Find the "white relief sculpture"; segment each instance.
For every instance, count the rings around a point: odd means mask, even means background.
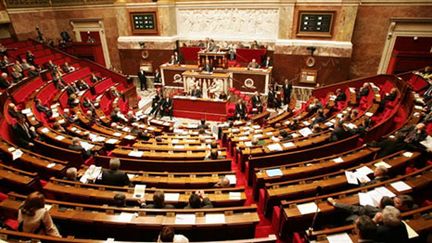
[[[224,91],[224,87],[223,83],[224,83],[222,79],[213,79],[213,81],[210,86],[208,90],[209,90],[209,94],[210,94],[214,97],[218,97],[220,93],[222,93]]]
[[[279,10],[271,8],[265,9],[229,8],[225,9],[221,8],[209,9],[187,9],[177,8],[177,29],[179,37],[188,38],[203,38],[207,37],[219,39],[228,36],[236,38],[263,39],[276,39],[278,36],[279,20]]]

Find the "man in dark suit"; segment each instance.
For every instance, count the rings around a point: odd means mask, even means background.
[[[109,169],[107,170],[103,170],[102,175],[102,177],[100,181],[100,184],[116,186],[126,186],[130,184],[129,178],[125,172],[119,170],[120,164],[120,160],[117,158],[112,158],[109,163]]]
[[[153,195],[153,203],[151,204],[146,204],[145,201],[139,200],[140,206],[141,208],[158,209],[174,209],[174,206],[170,204],[166,204],[165,202],[165,198],[164,193],[162,190],[157,190],[159,191],[155,191]]]
[[[334,124],[334,128],[332,132],[331,131],[330,142],[332,142],[337,141],[346,138],[350,134],[343,125],[341,121],[336,121]]]
[[[140,69],[139,73],[138,71],[138,77],[140,81],[141,89],[141,91],[146,90],[147,90],[147,79],[145,75],[145,71],[143,69]]]
[[[357,93],[356,96],[357,102],[359,102],[360,101],[362,97],[364,97],[368,96],[369,92],[370,88],[369,90],[370,84],[366,82],[366,83],[363,84],[363,85]]]
[[[47,107],[42,104],[40,100],[36,98],[35,100],[35,104],[36,108],[39,112],[41,112],[45,114],[47,118],[51,117],[53,114],[50,108]]]
[[[81,145],[80,143],[80,139],[76,137],[75,136],[72,140],[72,144],[68,146],[68,149],[76,151],[81,152],[82,156],[86,159],[87,158],[91,155],[90,151],[86,151]]]
[[[173,103],[172,99],[168,96],[167,96],[162,100],[161,109],[161,115],[164,116],[170,116],[172,119],[173,113]]]
[[[270,56],[266,56],[265,60],[262,62],[262,67],[265,68],[269,68],[273,66],[272,60],[271,60]]]
[[[277,99],[277,94],[273,86],[274,85],[269,85],[268,98],[267,103],[269,108],[275,108],[277,112],[277,109],[280,108],[280,102],[278,98]]]
[[[190,96],[198,98],[201,98],[202,97],[202,93],[200,89],[198,88],[196,87],[198,86],[194,86],[191,90],[190,92]]]
[[[202,71],[211,73],[212,71],[213,73],[213,67],[210,62],[209,59],[206,59],[205,63],[203,67]]]
[[[209,198],[205,196],[204,192],[202,191],[197,191],[196,193],[192,194],[191,195],[189,198],[189,202],[185,209],[208,208],[213,208],[213,205]]]
[[[2,73],[0,77],[0,88],[5,89],[9,87],[10,85],[9,81],[7,79],[7,75],[8,77],[7,73]]]
[[[156,69],[154,75],[154,82],[155,84],[159,84],[162,83],[161,73],[160,73],[159,69]]]
[[[284,104],[287,105],[289,105],[290,101],[290,99],[293,87],[292,88],[292,83],[287,80],[289,79],[285,79],[283,87],[284,100]]]
[[[181,55],[176,51],[174,53],[174,64],[177,64],[178,65],[183,63],[183,59]]]
[[[374,243],[376,239],[377,231],[377,226],[369,216],[363,215],[362,214],[355,222],[355,228],[358,233],[358,242],[369,243]]]
[[[162,105],[161,101],[163,101],[163,96],[159,93],[161,92],[157,91],[155,96],[153,97],[152,102],[152,108],[149,114],[150,115],[154,114],[154,116],[157,116],[158,112],[159,112]]]
[[[374,218],[375,223],[379,223],[377,230],[377,238],[380,242],[391,243],[400,243],[409,242],[407,230],[403,223],[400,219],[400,211],[396,208],[392,206],[386,206],[382,211],[382,213],[378,213]]]
[[[341,89],[337,89],[336,92],[336,96],[335,101],[337,102],[341,101],[345,101],[347,97],[346,96],[345,91],[344,93]]]
[[[34,145],[32,141],[37,136],[33,129],[29,126],[25,120],[25,116],[20,116],[17,118],[17,122],[12,128],[13,134],[15,139],[18,146],[23,148],[28,149],[32,148]]]
[[[258,91],[256,91],[252,97],[251,99],[252,103],[253,109],[257,109],[255,110],[259,113],[263,111],[263,108],[260,96],[259,95]]]
[[[239,100],[236,105],[235,108],[235,116],[234,114],[235,119],[246,119],[247,115],[247,108],[243,101],[241,100]]]

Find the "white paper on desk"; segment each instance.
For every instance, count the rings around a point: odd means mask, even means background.
[[[114,144],[118,142],[118,140],[116,139],[109,139],[105,142],[108,144]]]
[[[173,144],[179,143],[179,139],[172,139],[171,142]]]
[[[383,196],[379,192],[375,190],[370,190],[372,191],[368,191],[367,193],[372,200],[375,207],[378,207],[380,204],[381,200]]]
[[[236,185],[237,180],[236,182],[236,177],[233,173],[232,175],[225,175],[225,176],[229,181],[231,186],[232,185]]]
[[[408,235],[408,239],[412,239],[417,237],[419,236],[417,232],[410,226],[408,226],[410,225],[405,222],[407,221],[402,220],[402,221],[404,224],[406,228]]]
[[[358,185],[357,177],[356,176],[353,172],[347,171],[345,171],[345,174],[347,181],[349,184]]]
[[[47,168],[52,168],[57,164],[55,163],[51,163],[47,165]]]
[[[240,131],[238,128],[233,128],[235,129],[231,129],[232,134],[233,133],[236,133]]]
[[[281,170],[282,169],[271,169],[269,170],[265,170],[266,174],[270,177],[278,176],[282,176],[283,174]]]
[[[61,135],[59,135],[55,137],[55,139],[60,141],[64,139],[65,139],[65,137]]]
[[[164,193],[165,197],[165,201],[172,202],[177,202],[179,201],[180,193]]]
[[[135,214],[133,213],[121,212],[118,216],[119,221],[129,222],[132,221],[133,217],[134,219]]]
[[[175,223],[176,224],[195,224],[196,220],[196,215],[194,214],[176,214]]]
[[[315,202],[311,202],[309,203],[297,204],[297,207],[300,212],[302,215],[318,212],[320,211]]]
[[[259,129],[261,127],[258,125],[253,125],[252,128],[255,129]]]
[[[112,136],[120,137],[122,134],[118,132],[116,132],[112,134],[114,135]]]
[[[263,135],[261,134],[256,134],[252,137],[257,138],[263,138]]]
[[[131,130],[131,128],[127,127],[125,127],[121,130],[125,132],[130,132]]]
[[[84,141],[80,141],[81,146],[87,151],[91,150],[94,146],[94,145]]]
[[[388,169],[389,168],[393,167],[384,161],[380,161],[376,163],[375,162],[374,166],[377,167],[383,166]]]
[[[16,150],[12,152],[12,160],[15,160],[19,158],[23,155],[23,153],[20,149],[16,149]]]
[[[80,178],[80,182],[85,184],[93,181],[101,175],[102,171],[102,167],[90,166],[86,171],[82,177]]]
[[[300,137],[299,136],[299,134],[295,133],[291,133],[293,134],[289,134],[294,138]]]
[[[395,197],[396,195],[387,188],[383,186],[379,187],[374,189],[384,197],[385,196],[391,197]]]
[[[128,155],[132,157],[143,157],[141,156],[145,153],[142,151],[130,151]]]
[[[352,243],[352,241],[348,234],[346,233],[337,233],[339,234],[328,235],[327,238],[328,242],[331,243]]]
[[[412,187],[407,184],[403,181],[396,181],[398,182],[394,182],[390,184],[394,189],[400,192],[401,192],[412,189]]]
[[[371,112],[366,112],[365,115],[369,117],[372,117],[373,115],[373,113]]]
[[[44,133],[44,134],[49,132],[49,129],[46,127],[45,127],[41,129],[41,132]]]
[[[141,199],[139,198],[144,198],[145,194],[146,185],[142,184],[136,184],[134,188],[133,198],[134,197],[135,198]]]
[[[311,129],[307,127],[302,129],[301,128],[298,132],[304,137],[307,137],[313,133]]]
[[[261,129],[258,129],[254,130],[254,133],[262,133],[264,131]]]
[[[369,167],[365,166],[361,166],[363,167],[356,169],[356,172],[361,173],[359,174],[367,175],[371,173],[373,173],[373,169],[372,171]]]
[[[248,137],[244,136],[243,137],[239,137],[238,139],[239,141],[243,141],[248,140]]]
[[[214,214],[206,214],[205,217],[205,222],[209,224],[224,224],[225,222],[225,215],[222,213],[216,213]]]
[[[284,147],[286,148],[295,147],[295,144],[292,142],[286,142],[288,143],[284,143],[283,146]]]
[[[276,137],[271,137],[271,140],[275,142],[280,142],[280,139]]]
[[[248,147],[252,147],[253,145],[251,141],[247,141],[243,143],[246,145],[244,146]]]
[[[354,174],[357,178],[360,183],[366,183],[371,181],[369,177],[366,175],[362,173],[360,173],[357,171],[352,173],[354,173]]]
[[[404,156],[408,158],[410,158],[414,155],[413,154],[412,152],[404,152],[403,155]]]
[[[336,118],[342,118],[343,116],[343,114],[342,113],[338,113],[336,116],[338,117]]]
[[[359,203],[361,206],[365,206],[367,205],[374,206],[375,208],[376,204],[375,206],[374,202],[368,193],[359,192],[358,195],[359,199]]]
[[[303,123],[305,126],[309,126],[311,124],[307,121],[303,121]]]
[[[183,145],[174,145],[173,147],[177,149],[183,149],[186,147]]]
[[[332,161],[336,163],[343,163],[344,161],[342,157],[339,157],[332,160]]]
[[[130,135],[128,135],[124,137],[125,139],[129,140],[133,140],[137,137]]]
[[[351,123],[345,123],[344,125],[350,129],[356,129],[357,127],[355,124]]]
[[[333,127],[334,124],[330,122],[327,122],[323,124],[326,125],[328,127]]]
[[[28,115],[26,114],[31,114],[32,112],[30,108],[25,108],[27,109],[24,109],[20,112],[23,114]]]
[[[241,200],[241,192],[229,192],[229,199],[232,200]]]
[[[133,174],[130,174],[128,173],[127,175],[130,180],[131,180],[137,175]]]
[[[16,148],[14,147],[9,147],[8,150],[10,152],[12,152],[16,150]]]
[[[266,147],[271,151],[281,151],[283,150],[282,146],[278,143],[274,143],[276,144],[271,144]]]
[[[155,130],[155,128],[150,126],[146,129],[151,131]]]
[[[432,137],[429,135],[428,135],[425,140],[421,141],[420,143],[426,147],[429,152],[432,152]]]

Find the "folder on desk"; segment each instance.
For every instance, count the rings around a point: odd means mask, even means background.
[[[396,181],[398,182],[394,182],[390,184],[393,188],[400,192],[401,192],[412,189],[412,187],[407,184],[403,181]]]
[[[352,243],[352,241],[348,234],[346,233],[337,233],[339,234],[328,235],[327,238],[328,242],[331,243]]]
[[[269,169],[271,170],[267,170],[265,171],[268,176],[271,177],[278,176],[282,176],[283,174],[281,170],[282,169]]]

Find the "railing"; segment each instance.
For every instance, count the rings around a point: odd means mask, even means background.
[[[114,0],[4,0],[5,5],[9,8],[25,8],[46,7],[51,7],[68,6],[87,5],[108,4],[112,4],[116,1]]]

